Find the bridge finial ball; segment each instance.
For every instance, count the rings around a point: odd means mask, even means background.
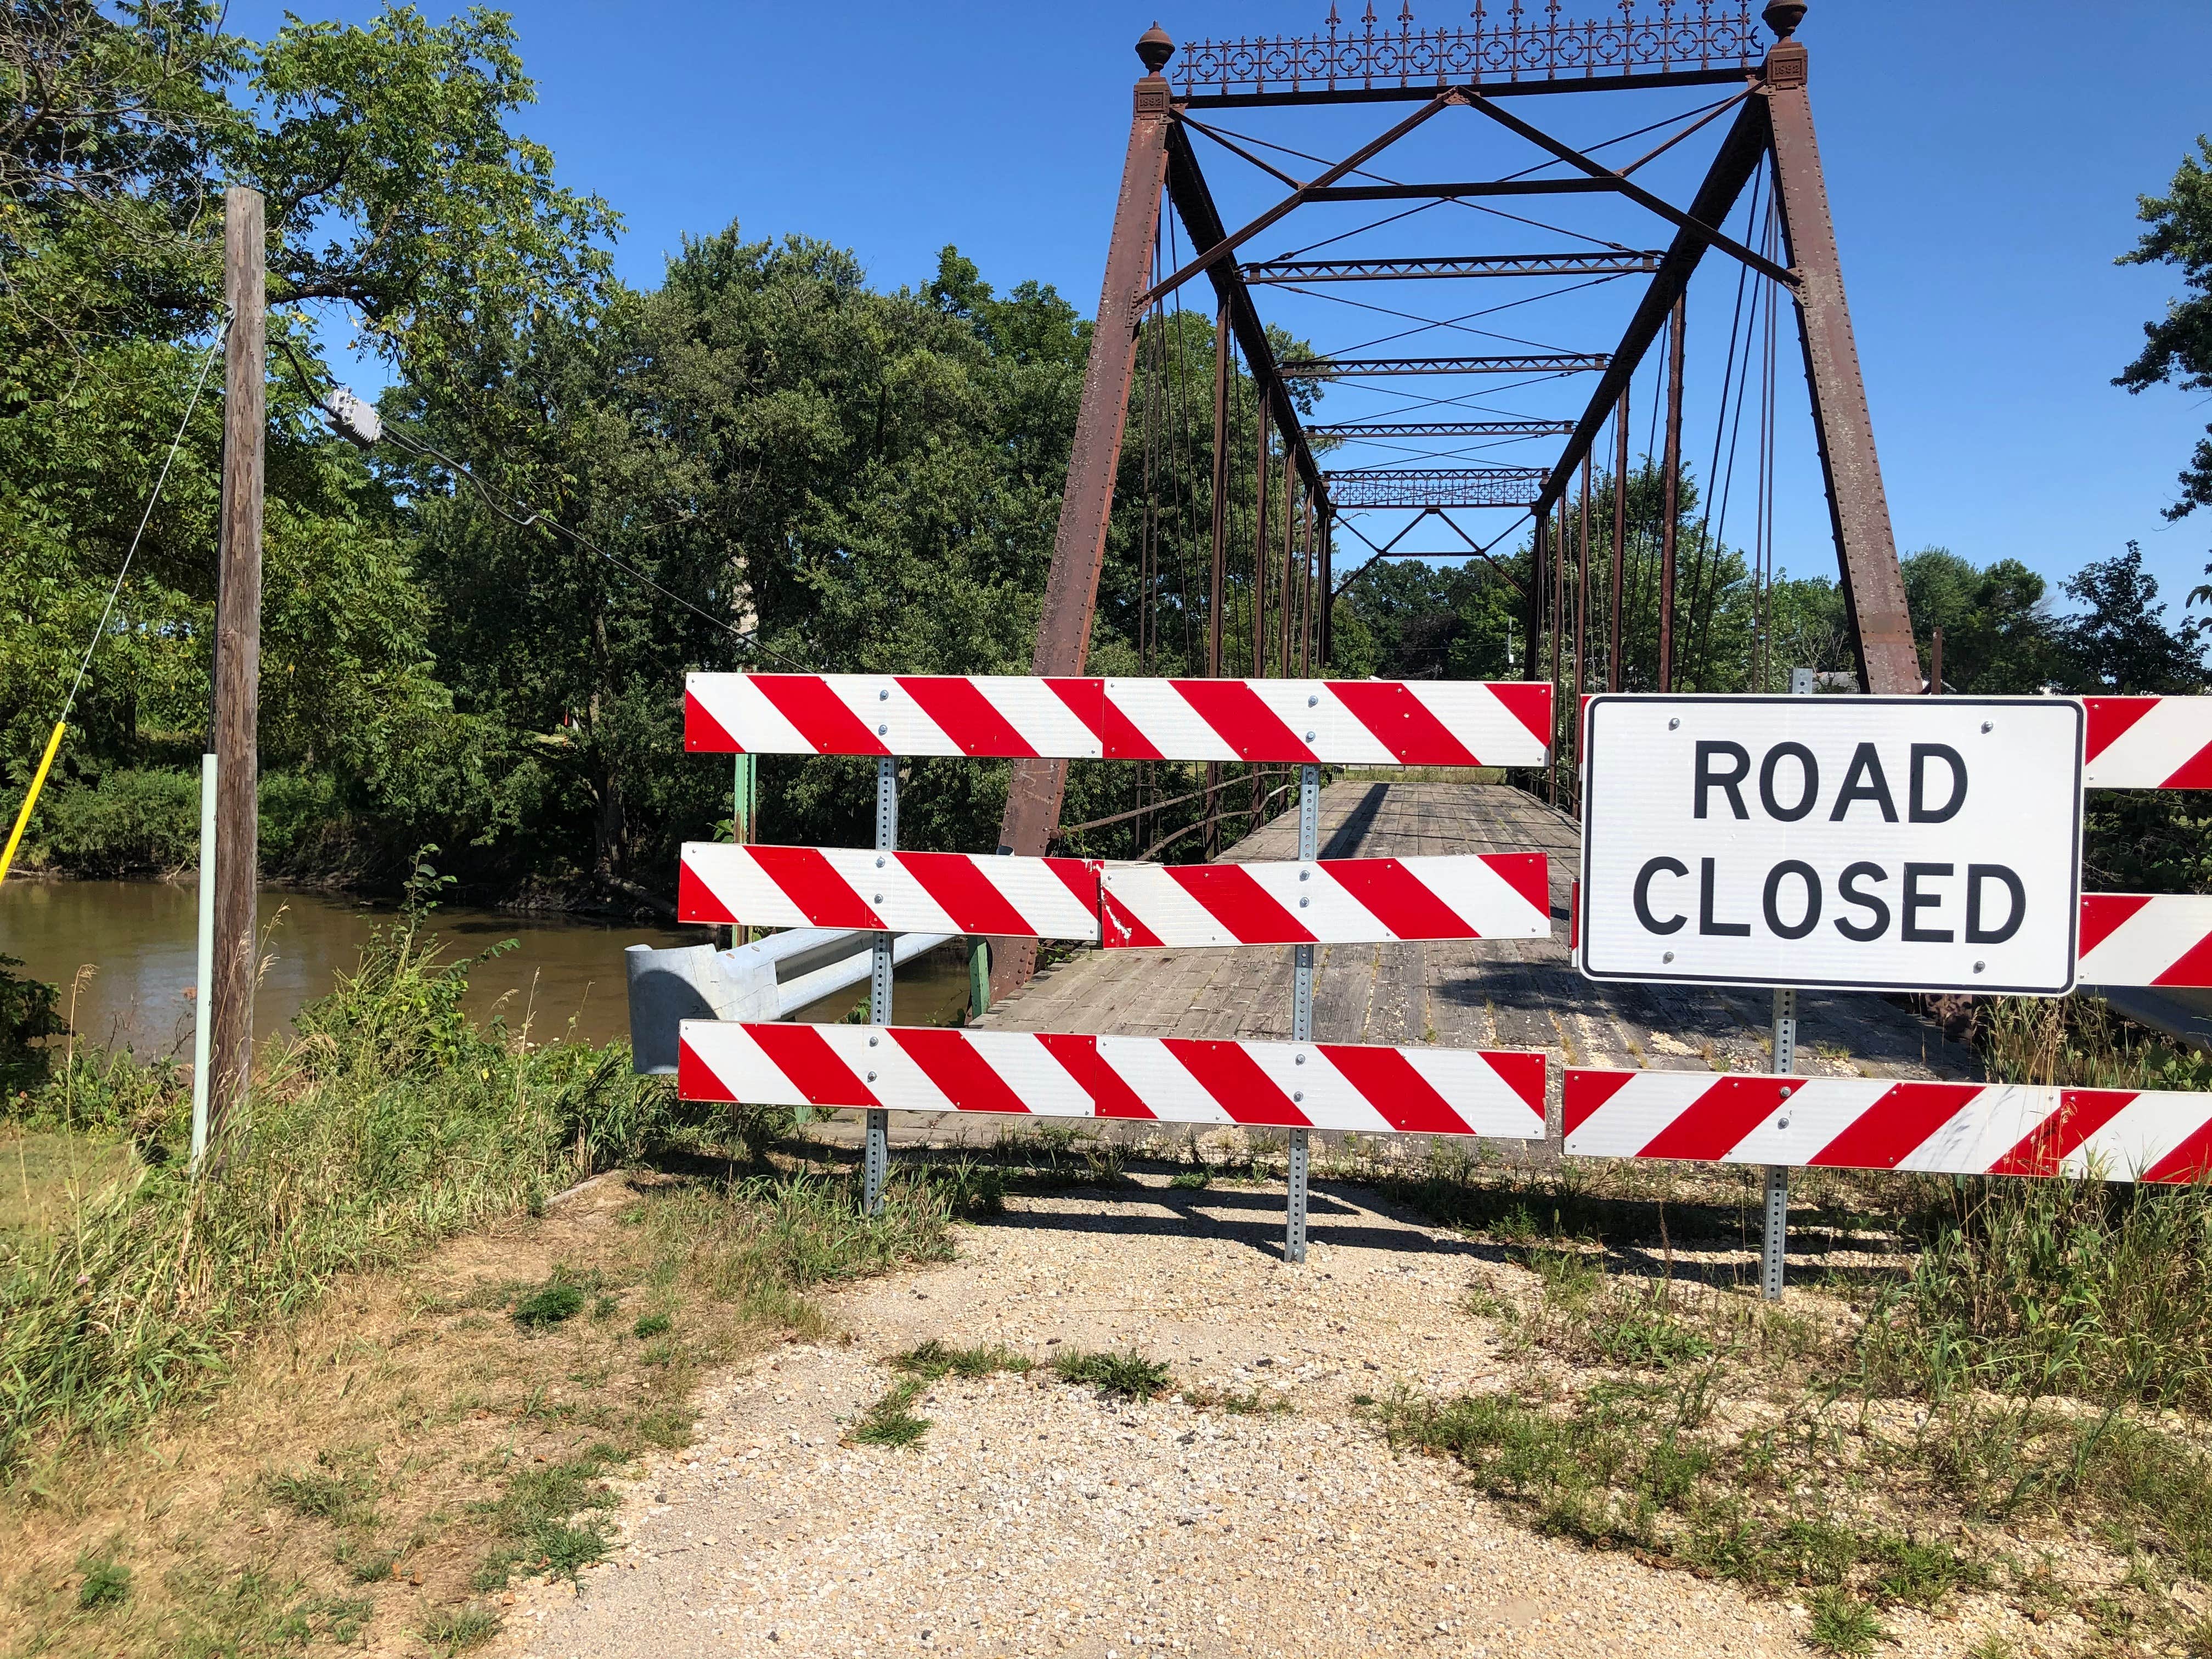
[[[1174,42],[1156,21],[1136,43],[1135,51],[1149,73],[1158,75],[1176,49]]]
[[[1808,8],[1803,0],[1773,0],[1764,8],[1763,19],[1774,33],[1778,40],[1788,40],[1797,28]]]

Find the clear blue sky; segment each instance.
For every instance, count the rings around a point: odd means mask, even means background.
[[[2170,271],[2113,266],[2136,237],[2135,195],[2161,189],[2212,114],[2212,9],[2199,3],[1815,0],[1800,36],[1813,52],[1812,97],[1899,546],[1947,545],[1979,562],[2011,554],[2056,579],[2136,538],[2175,609],[2205,566],[2212,520],[2162,521],[2175,474],[2209,416],[2204,399],[2164,389],[2132,398],[2109,384],[2178,283]],[[956,242],[1000,289],[1036,276],[1093,309],[1127,130],[1135,37],[1155,18],[1175,37],[1308,32],[1327,12],[1326,0],[1139,0],[1117,5],[631,4],[523,0],[514,9],[540,101],[520,125],[554,149],[565,182],[605,197],[628,221],[617,262],[625,278],[650,284],[684,234],[738,222],[749,235],[813,234],[855,249],[879,286],[926,282],[942,245]],[[1802,574],[1833,569],[1793,343],[1780,375],[1779,562]],[[1693,377],[1686,446],[1702,474],[1735,274],[1710,259],[1692,297]],[[1322,154],[1341,153],[1403,108],[1283,119],[1232,111],[1226,124]],[[1620,96],[1540,100],[1545,123],[1585,143],[1703,99],[1681,93],[1650,107]],[[1597,350],[1610,344],[1631,298],[1625,285],[1540,330],[1547,344]],[[1341,349],[1386,330],[1295,295],[1272,313],[1325,349]],[[1525,158],[1468,121],[1394,176],[1420,177],[1422,167]],[[1231,223],[1280,188],[1215,151],[1205,158]],[[265,36],[280,10],[258,0],[231,7],[231,27]],[[1392,405],[1338,393],[1328,417],[1363,418]],[[1419,23],[1458,26],[1465,6],[1417,6]],[[1541,409],[1579,408],[1580,389],[1563,386]],[[1678,171],[1660,182],[1679,201],[1694,179]],[[1636,240],[1662,246],[1664,228],[1647,222]],[[1605,234],[1628,234],[1617,204]]]

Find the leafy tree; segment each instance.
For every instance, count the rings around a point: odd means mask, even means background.
[[[1946,684],[1959,691],[1987,695],[2024,695],[2067,682],[2072,673],[2061,629],[2050,613],[2045,580],[2015,559],[1999,559],[1984,568],[1943,548],[1929,547],[1902,561],[1906,595],[1924,673],[1932,663],[1932,632],[1941,627],[1944,638],[1943,666]]]
[[[269,198],[272,341],[280,365],[311,356],[306,304],[344,307],[369,345],[417,380],[465,387],[480,337],[507,335],[523,315],[580,313],[597,303],[611,215],[552,183],[550,156],[506,125],[529,95],[504,18],[483,10],[435,26],[408,7],[390,8],[361,28],[291,21],[264,46],[222,33],[217,9],[193,0],[143,0],[112,15],[91,0],[41,0],[11,6],[0,51],[0,775],[25,777],[100,615],[173,436],[179,451],[78,703],[53,800],[112,770],[188,753],[204,720],[220,457],[220,372],[191,399],[218,337],[222,182],[255,183]],[[413,579],[410,513],[312,413],[321,370],[271,382],[263,671],[264,762],[340,775],[345,806],[387,823],[437,811],[466,825],[494,817],[476,737],[431,673],[428,606]]]
[[[2123,556],[2087,564],[2063,585],[2068,596],[2086,608],[2063,625],[2063,640],[2072,659],[2072,689],[2080,691],[2145,695],[2188,694],[2203,690],[2206,675],[2205,663],[2193,629],[2171,629],[2164,621],[2166,607],[2157,602],[2157,582],[2142,570],[2140,545],[2131,540]]]
[[[2177,266],[2186,294],[2169,301],[2165,317],[2144,324],[2146,344],[2114,382],[2136,393],[2155,385],[2172,384],[2185,391],[2212,390],[2212,137],[2199,136],[2197,155],[2185,155],[2165,197],[2140,196],[2138,218],[2149,226],[2133,249],[2118,259],[2123,264]],[[2208,427],[2179,478],[2180,497],[2165,512],[2176,521],[2203,506],[2212,505],[2212,427]],[[2199,588],[2191,598],[2212,599],[2212,589]]]

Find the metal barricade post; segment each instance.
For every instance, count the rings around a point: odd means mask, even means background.
[[[871,1108],[866,1114],[866,1132],[864,1161],[864,1204],[867,1214],[879,1214],[888,1169],[888,1110]],[[878,868],[884,867],[897,842],[898,780],[896,757],[884,755],[878,759],[875,839]],[[896,933],[880,932],[874,938],[870,988],[869,1024],[884,1028],[892,1024]],[[871,1069],[867,1076],[872,1083],[876,1073]],[[881,1040],[872,1036],[872,1046]]]
[[[1761,1288],[1765,1300],[1780,1301],[1784,1280],[1790,1176],[1787,1166],[1768,1166],[1765,1174]],[[1796,1043],[1797,993],[1795,988],[1777,987],[1773,991],[1771,1042],[1772,1074],[1785,1076],[1794,1074]],[[1817,684],[1815,671],[1807,666],[1791,670],[1791,695],[1814,696]],[[1785,1085],[1783,1095],[1786,1107],[1790,1091]]]
[[[1290,1131],[1286,1176],[1286,1220],[1285,1261],[1302,1263],[1306,1257],[1309,1183],[1309,1130],[1298,1128]],[[1312,1041],[1312,1006],[1316,945],[1308,944],[1294,945],[1293,1041],[1303,1043]],[[1318,857],[1319,765],[1308,763],[1300,768],[1298,860],[1307,866]],[[1303,882],[1311,872],[1301,870]],[[1301,896],[1301,907],[1310,902]]]

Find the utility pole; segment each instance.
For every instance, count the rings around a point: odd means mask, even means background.
[[[255,902],[258,872],[258,704],[265,429],[265,245],[263,197],[254,190],[231,185],[225,194],[225,295],[228,313],[219,586],[214,659],[213,742],[217,772],[212,993],[206,1013],[210,1024],[209,1139],[212,1145],[231,1113],[245,1105],[251,1081],[253,991],[256,976]]]

